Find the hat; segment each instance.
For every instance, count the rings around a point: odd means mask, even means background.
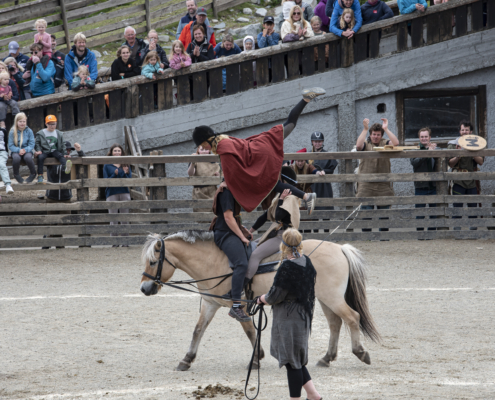
[[[324,136],[321,132],[315,131],[317,132],[313,132],[311,136],[311,141],[318,140],[324,141]]]
[[[305,148],[298,150],[297,153],[307,153],[307,149]],[[295,163],[294,162],[294,160],[291,160],[291,164]],[[296,160],[299,161],[301,160]]]
[[[205,16],[207,15],[206,8],[202,7],[198,8],[198,9],[196,13],[196,15],[205,15]]]
[[[199,126],[194,129],[193,134],[193,140],[195,144],[197,147],[199,146],[213,136],[216,136],[215,132],[208,126],[202,125],[204,126]]]
[[[53,122],[57,122],[57,118],[53,115],[47,115],[45,119],[45,123]]]
[[[282,168],[281,173],[282,179],[288,181],[288,183],[295,185],[297,184],[297,176],[295,172],[291,167],[285,166],[283,167]]]
[[[274,19],[273,16],[265,16],[263,20],[263,23],[268,23],[266,22],[274,23]]]
[[[10,52],[16,52],[19,48],[19,44],[15,41],[11,41],[8,46],[9,53]]]
[[[71,141],[66,141],[65,144],[66,150],[75,150],[75,149],[70,142]]]

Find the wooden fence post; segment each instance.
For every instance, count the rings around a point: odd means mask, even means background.
[[[145,5],[146,19],[146,23],[147,31],[148,33],[151,29],[151,22],[150,15],[151,11],[150,6],[150,0],[145,0]]]
[[[446,158],[436,158],[435,161],[435,172],[447,172],[448,166]],[[439,182],[436,182],[437,195],[443,195],[445,196],[449,194],[449,186],[447,181],[443,181]],[[441,203],[436,205],[439,207],[443,207],[444,209],[448,207],[448,203]],[[449,227],[437,227],[437,230],[449,230]],[[438,218],[443,219],[449,218],[445,215],[441,216],[436,217]]]
[[[213,14],[215,18],[218,18],[218,7],[217,0],[212,0],[212,8]]]
[[[89,165],[77,165],[76,170],[76,178],[83,181],[89,178]],[[81,188],[77,190],[77,201],[89,201],[89,188]],[[88,237],[91,235],[85,234],[79,234],[78,237]],[[83,210],[78,212],[78,214],[84,214],[88,211]],[[81,245],[78,247],[92,247],[87,245]]]
[[[344,185],[344,197],[355,197],[354,194],[354,183],[352,182],[346,182]],[[350,174],[354,173],[353,159],[345,159],[345,174]],[[352,210],[355,208],[352,206],[346,206],[346,210]],[[351,229],[346,229],[346,232],[354,232],[354,230],[350,228]]]
[[[65,5],[64,0],[59,0],[59,4],[60,4],[62,18],[64,31],[65,35],[66,45],[66,47],[69,51],[71,47],[71,44],[69,31],[67,17]]]
[[[348,67],[354,64],[354,38],[349,39],[345,38],[341,39],[341,67]]]
[[[167,186],[155,186],[150,188],[150,194],[152,200],[167,200]],[[151,177],[166,177],[166,164],[156,163],[153,165],[153,169],[150,169],[149,172]],[[151,213],[166,213],[168,209],[151,209]],[[159,151],[152,152],[157,154],[150,154],[153,155],[163,155],[163,151],[159,150]]]

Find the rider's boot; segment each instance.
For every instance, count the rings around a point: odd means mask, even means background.
[[[242,322],[247,322],[251,321],[251,318],[243,311],[244,306],[242,306],[238,304],[233,304],[229,312],[229,316],[234,317],[237,321]]]

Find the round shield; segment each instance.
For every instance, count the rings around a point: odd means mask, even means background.
[[[479,136],[475,135],[463,135],[465,136],[461,136],[458,140],[458,144],[462,147],[462,149],[473,151],[483,150],[487,145],[487,143],[485,139]]]

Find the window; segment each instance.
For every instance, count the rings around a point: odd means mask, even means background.
[[[429,127],[432,131],[432,139],[440,144],[444,144],[460,135],[458,125],[461,120],[469,120],[474,126],[474,133],[486,138],[486,85],[471,89],[462,89],[402,91],[397,93],[397,121],[399,138],[400,142],[409,144],[418,143],[418,130],[423,127]]]

